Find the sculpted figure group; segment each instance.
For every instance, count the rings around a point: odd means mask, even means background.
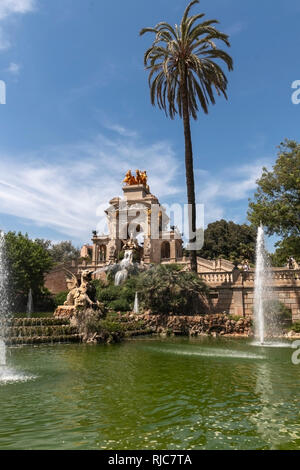
[[[72,273],[68,272],[69,275],[71,275],[67,280],[67,284],[69,291],[66,302],[65,302],[64,306],[73,306],[76,308],[82,308],[82,309],[102,307],[102,306],[98,301],[94,302],[94,296],[92,291],[91,282],[91,277],[92,271],[88,270],[84,270],[81,275],[81,282],[79,287],[76,276]]]
[[[146,170],[145,172],[144,170],[143,172],[137,169],[136,172],[136,176],[133,176],[131,170],[128,170],[124,180],[123,181],[125,184],[130,186],[135,185],[142,185],[147,186],[147,179],[148,179]]]

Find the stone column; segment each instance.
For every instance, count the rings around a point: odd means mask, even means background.
[[[233,294],[233,299],[234,315],[244,317],[245,315],[244,309],[243,294],[243,288],[237,288],[239,289],[234,289]]]
[[[233,299],[234,315],[244,317],[245,315],[244,303],[243,292],[243,278],[242,273],[238,270],[240,269],[235,268],[233,271]]]
[[[97,264],[97,259],[98,247],[97,243],[94,242],[93,247],[92,259],[92,263],[95,267]]]
[[[176,240],[170,240],[170,261],[174,263],[176,262]]]

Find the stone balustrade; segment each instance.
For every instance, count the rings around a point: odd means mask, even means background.
[[[216,313],[221,313],[226,312],[227,314],[238,315],[246,317],[253,317],[254,287],[255,273],[253,270],[247,271],[240,271],[236,269],[231,272],[216,272],[198,273],[199,277],[211,288],[211,295],[212,311]],[[274,291],[274,301],[276,299],[287,307],[291,312],[294,323],[300,321],[300,270],[292,270],[286,269],[272,268],[272,287]]]
[[[254,282],[255,278],[255,271],[238,271],[234,280],[234,276],[233,272],[209,272],[199,273],[199,277],[203,279],[206,283],[211,284],[227,284],[241,282]],[[300,270],[274,269],[272,269],[273,284],[276,285],[276,281],[287,281],[292,283],[300,281]]]
[[[300,270],[274,270],[273,272],[273,276],[274,280],[286,280],[284,279],[295,281],[293,280],[299,281],[300,279]]]
[[[206,273],[199,273],[199,277],[205,282],[208,284],[213,284],[217,285],[226,284],[232,284],[233,282],[233,273],[231,272],[210,272]]]

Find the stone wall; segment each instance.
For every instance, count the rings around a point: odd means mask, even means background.
[[[77,274],[79,268],[73,263],[62,264],[64,263],[55,266],[50,272],[46,274],[45,279],[45,287],[53,294],[59,293],[63,291],[67,291],[66,277],[66,273],[65,269],[70,270],[73,274]]]
[[[210,299],[212,306],[212,313],[222,313],[249,318],[253,317],[254,289],[254,271],[242,272],[237,269],[229,273],[220,272],[208,273],[200,273],[199,275],[207,284],[211,289]],[[279,301],[291,310],[293,322],[300,322],[300,270],[273,269],[273,281],[274,299]]]
[[[254,290],[254,271],[243,272],[236,269],[230,272],[226,271],[200,272],[199,275],[210,288],[210,293],[211,313],[219,314],[224,313],[235,316],[239,316],[247,318],[252,318],[253,314]],[[300,322],[300,270],[273,269],[273,279],[274,299],[278,300],[291,310],[293,322]],[[45,278],[45,286],[54,294],[67,290],[64,267],[76,274],[79,268],[72,264],[65,265],[61,264],[56,266]]]
[[[235,335],[250,336],[253,334],[252,327],[252,321],[248,318],[243,318],[236,320],[231,318],[224,314],[218,315],[190,316],[152,315],[150,314],[144,314],[137,317],[138,319],[143,321],[146,327],[152,329],[155,333],[166,334],[171,333],[176,335],[188,335],[192,336],[203,335]]]

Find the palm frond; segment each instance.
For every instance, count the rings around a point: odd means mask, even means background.
[[[182,117],[182,89],[184,85],[188,98],[189,113],[195,120],[200,107],[207,114],[209,104],[215,104],[215,94],[222,95],[227,99],[227,89],[228,81],[222,69],[221,63],[225,64],[229,71],[233,70],[233,61],[230,55],[218,47],[217,43],[220,42],[230,47],[229,37],[215,28],[218,23],[216,19],[202,21],[204,14],[199,13],[189,17],[190,10],[200,0],[194,0],[189,3],[184,13],[180,26],[172,26],[166,22],[160,22],[153,28],[145,28],[141,30],[140,35],[150,32],[156,34],[152,44],[146,51],[144,57],[144,64],[149,73],[148,79],[150,90],[151,104],[156,105],[173,119],[177,113]]]

